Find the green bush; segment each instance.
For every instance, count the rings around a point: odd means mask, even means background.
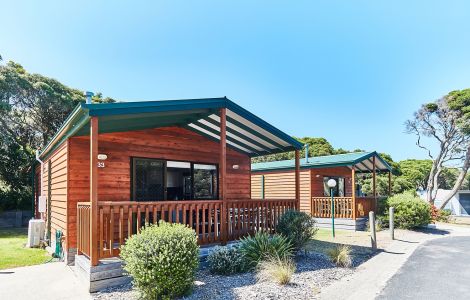
[[[426,202],[420,198],[416,197],[409,193],[403,193],[395,195],[388,199],[387,204],[388,207],[394,207],[395,210],[394,215],[395,216],[394,221],[396,227],[404,229],[410,229],[429,224],[431,221],[431,206]],[[388,222],[389,213],[387,209],[384,222]]]
[[[449,209],[441,209],[440,211],[439,209],[439,214],[437,220],[437,221],[442,222],[448,222],[450,221],[450,217],[452,213],[453,212]]]
[[[293,210],[289,210],[282,215],[279,220],[277,228],[277,232],[287,237],[292,244],[296,251],[302,249],[315,234],[317,230],[315,226],[316,222],[314,218],[310,215],[304,212]]]
[[[247,270],[247,266],[243,255],[240,250],[236,247],[223,247],[217,246],[208,254],[207,260],[211,273],[217,274],[226,275],[234,274],[243,272]]]
[[[278,257],[281,259],[293,257],[293,247],[290,241],[285,237],[281,235],[275,234],[271,236],[268,232],[260,231],[254,235],[243,238],[240,241],[240,250],[244,257],[248,267],[250,268],[254,268],[263,260],[272,257]]]
[[[191,229],[181,224],[173,224],[161,222],[157,225],[150,225],[142,230],[139,234],[131,236],[121,248],[121,256],[125,263],[124,269],[132,276],[134,285],[144,299],[169,299],[184,295],[190,292],[192,288],[198,263],[199,250],[195,232]]]

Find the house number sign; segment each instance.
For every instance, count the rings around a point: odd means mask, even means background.
[[[98,168],[104,168],[105,166],[105,162],[98,162],[97,164]]]

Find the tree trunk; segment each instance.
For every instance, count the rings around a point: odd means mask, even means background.
[[[440,209],[444,209],[444,208],[451,199],[451,198],[455,196],[455,195],[461,187],[462,184],[469,169],[470,165],[470,145],[467,149],[465,158],[463,166],[455,183],[451,191],[446,197],[440,207]]]

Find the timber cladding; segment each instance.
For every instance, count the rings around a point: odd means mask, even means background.
[[[210,140],[200,135],[186,129],[177,127],[167,127],[163,128],[99,134],[99,153],[107,155],[104,168],[98,168],[98,201],[131,201],[131,158],[136,157],[218,164],[220,147],[219,143]],[[69,181],[68,213],[69,239],[70,247],[76,248],[77,202],[89,202],[90,172],[90,148],[88,135],[81,137],[73,137],[69,139]],[[250,199],[250,157],[227,147],[227,185],[226,198],[231,199]],[[238,165],[238,169],[234,169],[232,165]]]
[[[50,199],[51,231],[51,238],[53,242],[55,239],[56,230],[61,230],[64,236],[67,236],[67,215],[68,217],[67,204],[68,176],[68,144],[66,141],[46,159],[44,161],[42,181],[44,185],[44,195],[48,196],[48,202]],[[47,219],[49,214],[45,212],[46,220],[46,225],[48,221]],[[40,173],[40,164],[38,167]],[[49,172],[49,164],[50,166],[50,175]]]
[[[261,199],[263,194],[262,183],[262,176],[264,176],[264,199],[295,199],[295,173],[293,169],[292,171],[268,172],[260,172],[252,173],[251,180],[251,194],[253,199]],[[310,183],[310,170],[300,170],[300,209],[303,211],[310,211],[311,186]]]
[[[351,171],[348,167],[334,167],[330,168],[323,168],[301,169],[300,174],[300,210],[307,212],[311,212],[311,197],[317,196],[324,197],[323,177],[328,176],[336,176],[345,178],[345,196],[350,197],[352,194]],[[295,174],[294,169],[290,170],[274,171],[256,172],[251,174],[251,191],[253,199],[261,199],[263,192],[262,184],[263,180],[262,176],[264,176],[264,199],[295,199]]]

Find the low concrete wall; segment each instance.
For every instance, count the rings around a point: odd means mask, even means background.
[[[31,211],[25,210],[27,211],[9,211],[1,212],[0,215],[0,228],[22,227],[27,227],[28,225],[29,220],[31,219],[32,215]]]

